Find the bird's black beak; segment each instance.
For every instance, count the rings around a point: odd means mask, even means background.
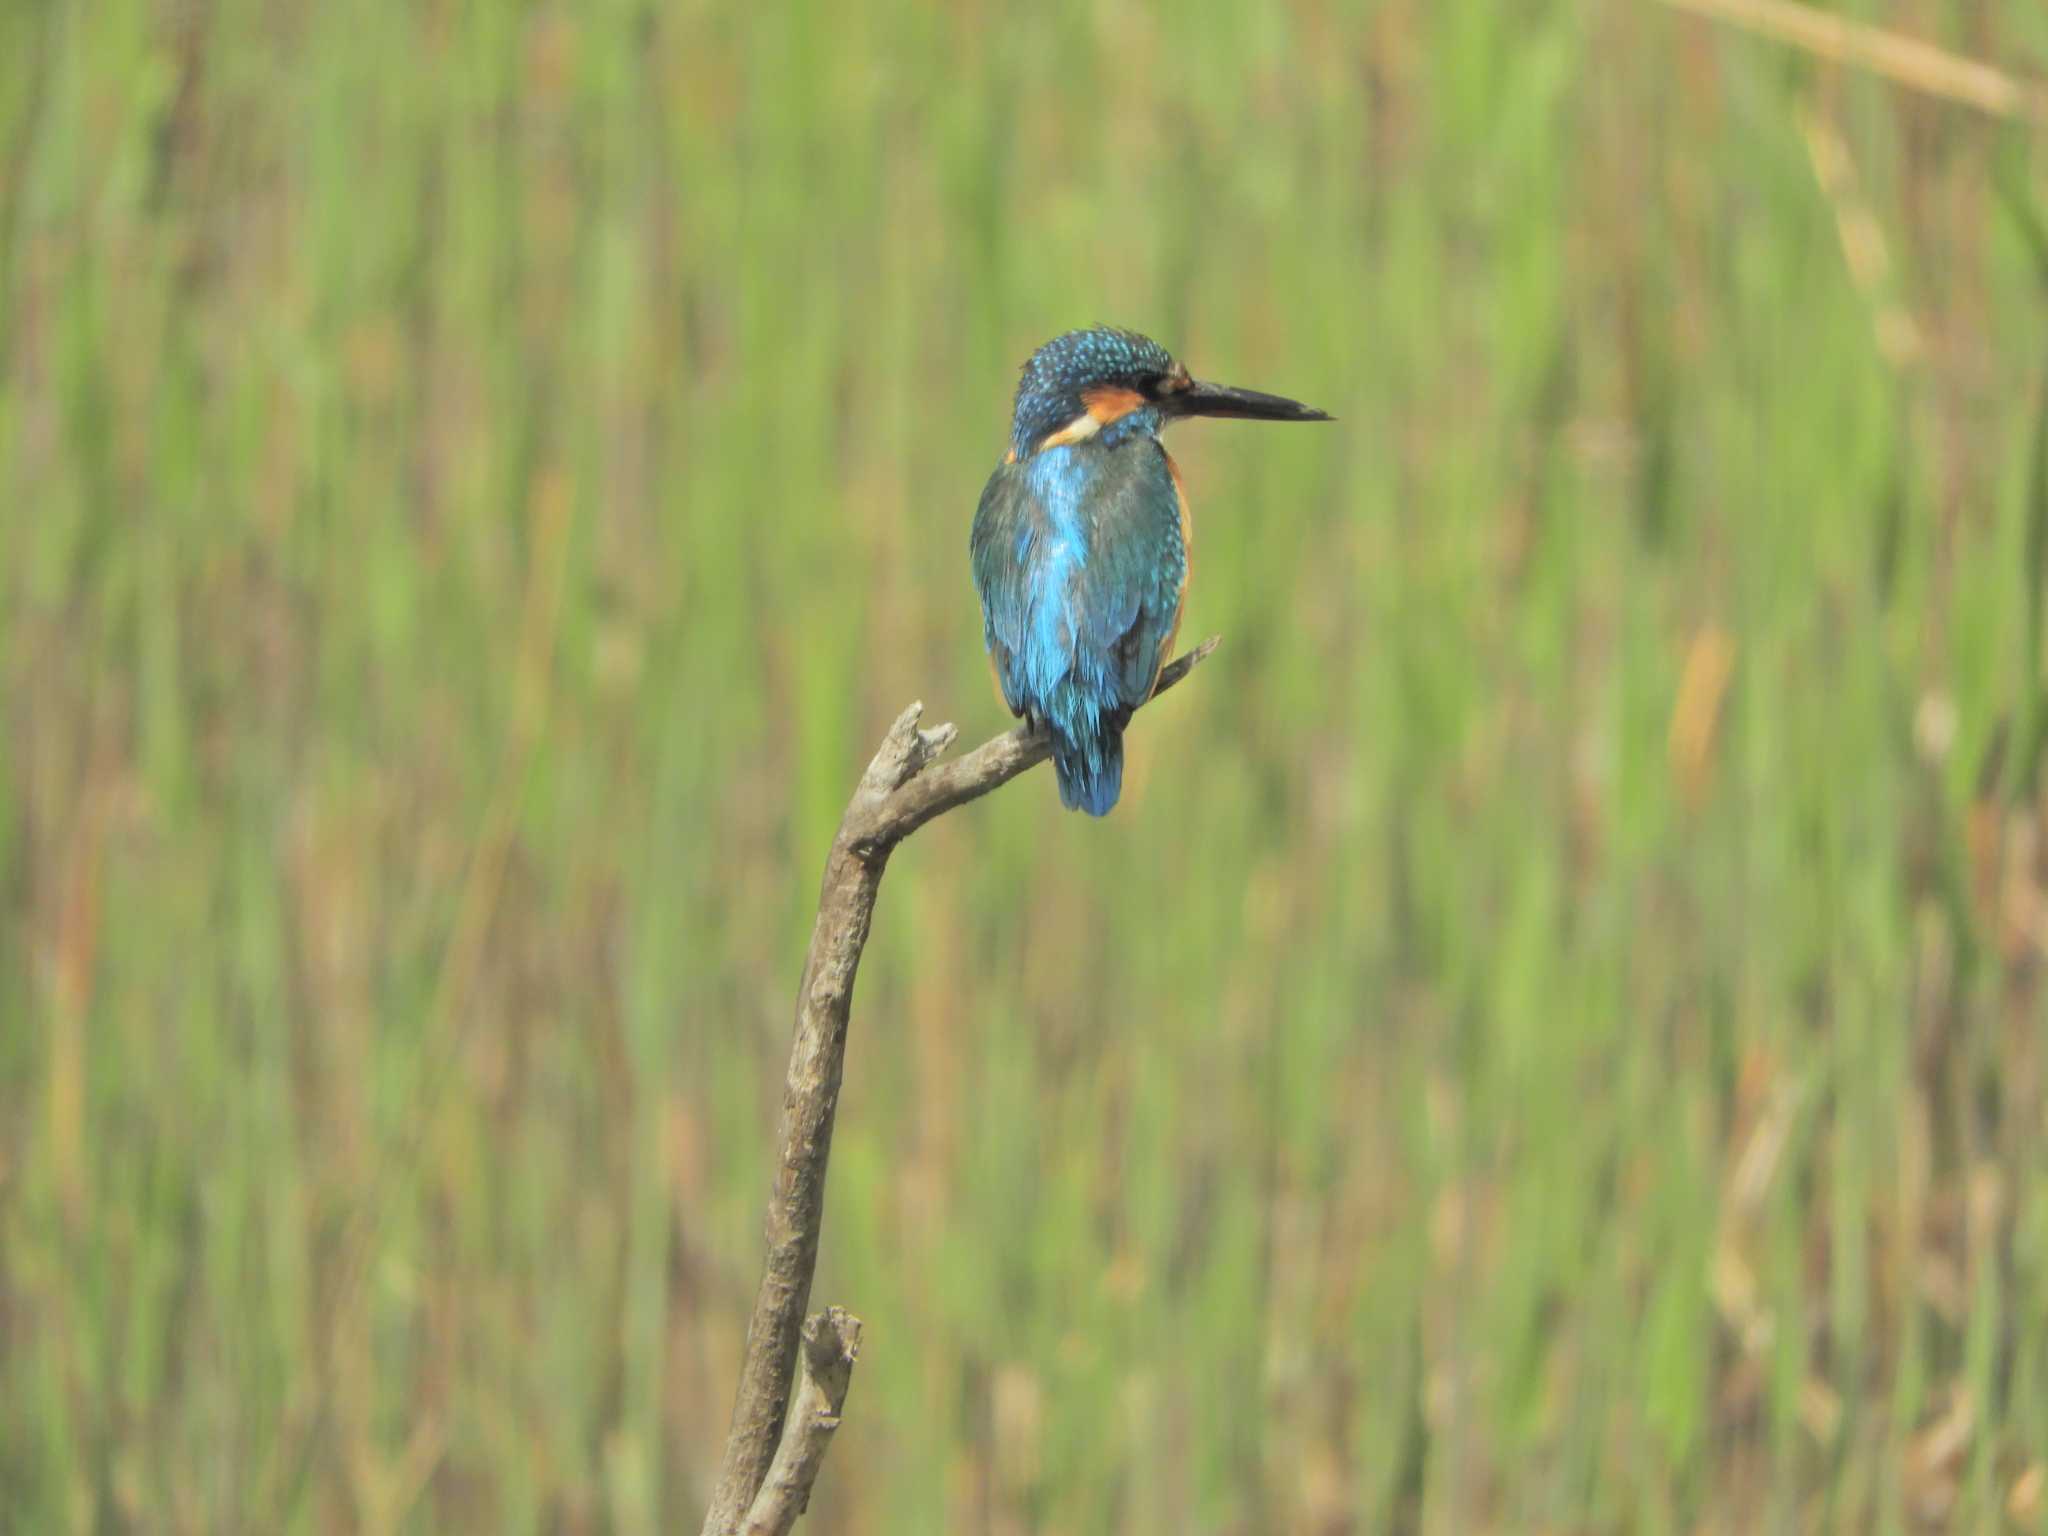
[[[1327,413],[1294,400],[1253,390],[1199,381],[1195,381],[1186,388],[1167,396],[1163,402],[1173,414],[1279,421],[1325,421],[1333,419]]]

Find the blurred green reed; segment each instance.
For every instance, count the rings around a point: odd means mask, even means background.
[[[1136,729],[1125,804],[1104,824],[1063,815],[1042,774],[931,828],[894,861],[857,1003],[818,1293],[863,1315],[869,1343],[808,1529],[824,1532],[1693,1532],[2035,1528],[2048,1438],[2048,1227],[2041,980],[2048,888],[2036,753],[2044,303],[2024,211],[2047,200],[2038,148],[2001,126],[1626,0],[1209,6],[342,6],[13,0],[0,46],[0,1527],[41,1532],[693,1530],[730,1406],[795,979],[826,842],[881,726],[913,696],[972,740],[1005,725],[986,677],[964,543],[1022,357],[1055,330],[1106,319],[1152,332],[1205,372],[1329,407],[1333,430],[1183,429],[1198,530],[1187,634],[1227,637],[1215,661]],[[2025,6],[1849,6],[2018,71],[2048,65],[2048,14]]]

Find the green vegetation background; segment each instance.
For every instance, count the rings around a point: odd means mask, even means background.
[[[2044,183],[2017,131],[1633,2],[1220,5],[365,5],[11,1],[0,32],[0,1520],[22,1532],[693,1530],[730,1404],[798,963],[830,830],[884,723],[911,697],[973,739],[998,729],[964,549],[1020,359],[1051,332],[1107,318],[1162,337],[1200,372],[1312,400],[1336,428],[1183,427],[1197,538],[1187,634],[1227,637],[1214,662],[1137,727],[1124,805],[1104,824],[1062,814],[1042,773],[926,832],[894,862],[857,999],[818,1293],[863,1315],[869,1343],[809,1528],[822,1532],[1995,1530],[2040,1519],[2048,1387],[2043,998],[2048,842],[2038,812],[2043,284],[2024,213]],[[2048,11],[1936,0],[1853,10],[2023,71],[2048,64]]]

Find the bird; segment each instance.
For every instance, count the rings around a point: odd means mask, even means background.
[[[982,607],[985,643],[1000,694],[1012,714],[1049,733],[1062,805],[1100,818],[1114,808],[1121,791],[1124,730],[1132,712],[1150,697],[1179,628],[1187,592],[1192,531],[1183,476],[1159,439],[1167,425],[1191,415],[1287,421],[1331,421],[1325,412],[1281,396],[1199,381],[1160,344],[1132,330],[1100,325],[1063,334],[1041,345],[1023,366],[1015,397],[1009,443],[980,498],[969,539],[972,573]]]

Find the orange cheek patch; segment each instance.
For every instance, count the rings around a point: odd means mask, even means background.
[[[1082,394],[1084,410],[1063,428],[1047,436],[1038,445],[1040,450],[1080,443],[1092,438],[1103,429],[1146,404],[1146,398],[1139,391],[1121,386],[1108,385],[1093,387]]]
[[[1143,395],[1138,391],[1120,386],[1099,386],[1083,393],[1083,402],[1089,414],[1099,423],[1106,426],[1120,419],[1145,403]]]

